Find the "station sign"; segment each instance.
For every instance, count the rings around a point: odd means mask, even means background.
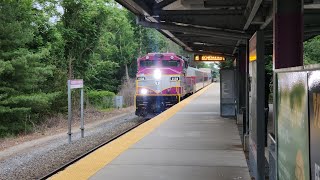
[[[201,55],[198,54],[194,55],[194,61],[225,61],[225,57],[224,56],[214,55]]]
[[[251,38],[249,41],[249,61],[252,62],[257,60],[257,54],[256,50],[257,42],[257,34],[255,33]]]
[[[83,80],[81,79],[76,79],[72,80],[68,80],[69,82],[67,83],[70,83],[70,89],[74,89],[83,88]]]
[[[72,79],[74,80],[69,80],[67,81],[68,87],[68,91],[67,89],[68,95],[68,134],[68,142],[71,143],[72,131],[71,132],[72,126],[72,93],[71,95],[72,89],[80,89],[80,120],[81,128],[80,126],[81,132],[81,138],[85,137],[84,136],[84,102],[83,104],[84,98],[83,79]]]

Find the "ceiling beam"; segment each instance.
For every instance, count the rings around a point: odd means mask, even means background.
[[[241,0],[236,1],[232,0],[212,0],[210,1],[204,1],[204,7],[207,8],[231,8],[229,7],[245,8],[246,6],[246,0],[241,1]]]
[[[273,5],[272,8],[269,9],[268,14],[265,19],[265,22],[260,26],[260,30],[263,30],[264,29],[272,22],[273,18]]]
[[[244,31],[248,29],[253,20],[257,13],[261,5],[263,0],[248,0],[247,9],[245,13],[245,14],[249,14],[247,16],[247,20],[243,28]],[[233,53],[234,54],[236,53],[237,49],[237,48],[238,47],[234,48]],[[240,42],[239,40],[236,45],[239,46]],[[252,6],[252,1],[254,1],[254,3]]]
[[[199,41],[189,41],[185,42],[190,46],[197,45],[209,46],[214,47],[224,47],[231,48],[229,47],[234,48],[235,46],[235,44],[231,45],[227,45],[223,44],[214,43]]]
[[[153,5],[154,1],[149,1],[139,0],[132,0],[137,4],[143,9],[147,12],[148,12],[149,15],[152,14],[152,9],[150,7],[150,2],[152,2]]]
[[[197,47],[193,47],[191,48],[195,51],[209,52],[213,52],[217,54],[221,53],[222,54],[228,54],[230,55],[232,51],[232,49],[221,48],[211,47],[204,47],[201,46]]]
[[[250,7],[250,11],[247,17],[247,20],[243,29],[243,30],[247,30],[249,27],[254,18],[258,11],[258,9],[259,9],[262,2],[262,0],[255,0],[253,5],[251,9]],[[253,2],[249,0],[248,3],[249,4],[251,2]]]
[[[147,19],[152,22],[158,22],[155,18],[151,17],[149,13],[151,12],[148,12],[138,4],[137,3],[136,1],[132,0],[117,0],[117,2],[121,4],[121,5],[125,7],[135,14],[137,17],[142,15],[146,16]],[[193,50],[177,38],[170,32],[165,30],[159,30],[159,32],[166,36],[166,37],[170,39],[174,42],[178,44],[178,45],[182,47],[186,50],[192,51]]]
[[[115,0],[124,7],[126,7],[128,9],[136,15],[141,15],[148,16],[150,12],[148,12],[145,10],[135,2],[132,0]]]
[[[170,32],[166,30],[161,30],[160,32],[168,38],[170,39],[177,44],[181,46],[184,50],[188,51],[192,51],[192,49],[187,45],[176,37]]]
[[[245,19],[243,15],[217,15],[219,16],[211,15],[194,15],[196,16],[188,15],[180,15],[178,16],[160,16],[156,19],[161,22],[172,23],[180,25],[181,24],[190,25],[190,26],[216,29],[221,29],[233,31],[243,31],[243,25],[245,21]]]
[[[187,52],[191,52],[195,54],[199,54],[202,55],[200,54],[205,55],[217,55],[227,57],[234,57],[232,54],[228,53],[217,52],[205,51],[193,50],[195,51],[189,51]]]
[[[190,15],[194,16],[209,15],[223,15],[221,16],[228,15],[243,15],[244,11],[245,10],[239,9],[218,9],[216,10],[154,10],[152,15],[163,16],[183,16]]]
[[[198,45],[194,45],[190,47],[193,47],[191,48],[195,50],[199,49],[198,50],[202,49],[203,50],[207,50],[219,52],[232,52],[232,51],[234,47],[228,47],[216,46],[212,46]]]
[[[149,22],[142,19],[144,18],[137,18],[138,25],[139,24],[143,26],[157,29],[161,29],[176,32],[182,32],[192,34],[204,35],[208,36],[221,38],[226,39],[234,39],[238,40],[245,39],[249,39],[251,35],[248,35],[242,32],[237,32],[229,31],[214,29],[199,28],[188,26],[181,26],[172,24],[164,23],[157,23]]]
[[[156,4],[153,8],[154,9],[161,9],[168,5],[169,5],[177,0],[164,0],[161,2]]]
[[[187,34],[191,36],[191,37],[176,35],[175,36],[181,40],[186,43],[196,42],[200,43],[213,44],[221,46],[231,46],[235,47],[235,45],[237,41],[235,40],[231,40],[216,38],[205,36],[201,36],[197,35],[193,36],[191,34]]]

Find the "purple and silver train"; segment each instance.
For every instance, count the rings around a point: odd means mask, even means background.
[[[186,59],[173,53],[149,53],[145,56],[138,58],[138,69],[136,83],[136,93],[135,98],[136,110],[135,114],[144,117],[152,117],[164,111],[179,102],[185,97],[192,94],[211,83],[212,76],[210,70],[200,70],[189,66]]]

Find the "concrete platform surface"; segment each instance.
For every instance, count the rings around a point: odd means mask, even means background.
[[[219,84],[215,83],[209,87],[206,91],[187,105],[168,120],[163,123],[157,128],[121,154],[110,163],[93,175],[90,179],[95,180],[105,179],[120,180],[199,180],[251,180],[244,154],[242,150],[239,134],[235,120],[231,119],[221,118],[219,114]]]

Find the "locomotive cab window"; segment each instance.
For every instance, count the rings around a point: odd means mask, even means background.
[[[168,67],[179,67],[180,65],[180,61],[172,60],[163,60],[162,63],[163,66]]]
[[[141,60],[143,61],[140,61],[140,66],[142,67],[146,67],[155,66],[156,65],[156,61],[145,60]]]
[[[187,66],[189,66],[187,61],[184,61],[184,67],[187,68],[189,67]]]

